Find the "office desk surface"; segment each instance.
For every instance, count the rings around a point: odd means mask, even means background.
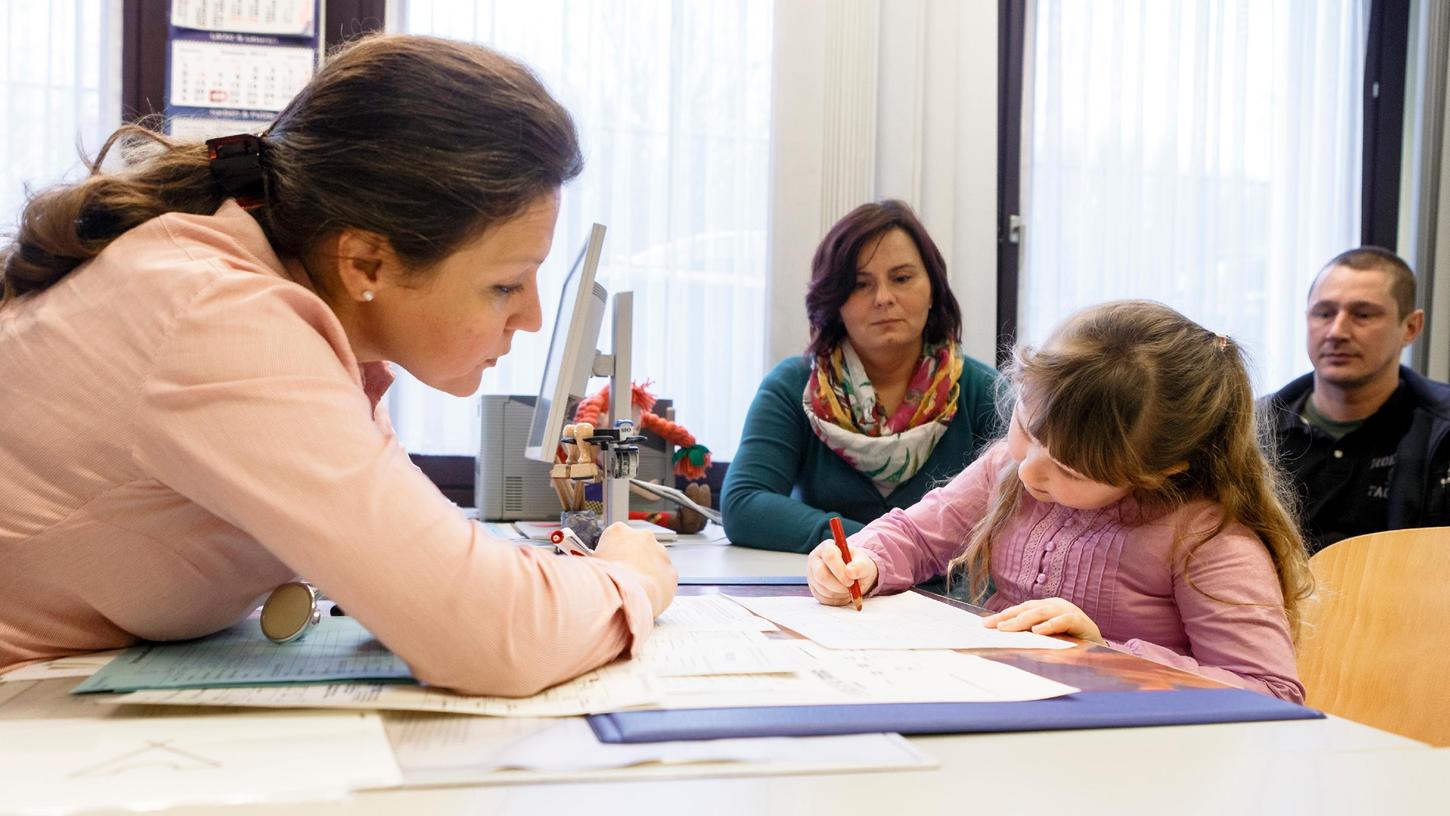
[[[801,554],[751,549],[731,545],[718,525],[710,524],[701,533],[681,537],[667,548],[681,578],[763,576],[804,576],[806,556]]]
[[[913,742],[942,763],[937,770],[887,773],[437,789],[364,793],[346,801],[274,806],[260,811],[291,816],[342,814],[552,814],[587,810],[589,816],[662,816],[847,814],[912,816],[949,813],[1174,814],[1406,814],[1446,812],[1443,792],[1434,783],[1450,773],[1450,750],[1436,749],[1333,717],[1329,720],[1117,730],[913,738]],[[245,812],[212,808],[175,811],[188,814]]]
[[[1446,813],[1445,796],[1435,783],[1450,776],[1450,752],[1348,721],[1331,717],[1320,720],[1051,732],[915,737],[911,741],[941,763],[939,770],[905,772],[446,788],[361,793],[345,801],[228,808],[182,808],[167,814],[258,813],[315,816],[334,814],[550,814],[587,808],[589,816],[809,814],[896,814],[1056,812],[1064,814],[1179,813]],[[686,537],[669,549],[681,576],[800,575],[805,556],[740,548],[708,536]]]

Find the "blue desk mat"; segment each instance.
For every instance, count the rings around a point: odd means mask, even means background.
[[[1157,726],[1324,718],[1320,712],[1248,690],[1229,688],[1190,688],[1147,691],[1085,691],[1049,700],[1001,703],[935,703],[688,709],[620,712],[589,716],[589,723],[602,743],[628,743],[744,737],[829,735],[884,732],[908,734],[953,734]]]

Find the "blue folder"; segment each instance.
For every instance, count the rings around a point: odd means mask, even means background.
[[[622,712],[591,716],[588,720],[597,737],[604,743],[628,743],[744,737],[829,735],[884,732],[911,734],[948,734],[1155,726],[1323,718],[1323,713],[1241,688],[1147,691],[1085,691],[1047,700],[1022,702],[843,705],[663,710]]]
[[[803,575],[785,575],[781,576],[744,576],[722,577],[698,576],[682,576],[678,578],[678,586],[723,586],[727,587],[742,586],[808,586],[807,578]]]

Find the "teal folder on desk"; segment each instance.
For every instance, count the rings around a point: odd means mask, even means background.
[[[98,692],[126,692],[147,689],[206,688],[297,683],[319,683],[353,681],[415,683],[408,667],[351,617],[324,617],[304,638],[283,644],[270,643],[262,634],[255,620],[246,620],[211,636],[187,641],[139,644],[123,653],[71,691],[75,694]]]
[[[886,732],[909,734],[948,734],[1131,727],[1324,718],[1317,711],[1251,691],[1232,688],[1193,688],[1156,691],[1085,691],[1047,700],[1003,703],[943,703],[689,709],[619,712],[588,717],[591,727],[602,743],[625,743],[772,736],[807,736]]]

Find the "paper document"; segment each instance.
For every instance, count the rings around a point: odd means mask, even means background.
[[[122,652],[122,650],[107,651],[59,657],[13,670],[0,676],[0,682],[13,682],[60,678],[87,677],[94,674]]]
[[[656,633],[667,629],[704,630],[776,631],[778,627],[769,621],[756,615],[722,595],[677,596],[671,604],[655,621]]]
[[[101,698],[107,702],[127,704],[225,706],[285,708],[329,708],[425,711],[500,717],[556,717],[611,712],[653,703],[661,697],[655,678],[627,662],[617,662],[526,698],[462,696],[446,690],[395,684],[351,684],[264,686],[240,688],[149,690]]]
[[[662,628],[655,631],[634,659],[642,670],[661,677],[672,676],[793,672],[803,667],[799,650],[788,641],[767,639],[761,632],[726,630],[685,630],[673,628]]]
[[[686,676],[660,678],[665,700],[651,708],[671,709],[849,704],[1010,702],[1051,698],[1073,693],[1078,689],[984,658],[951,651],[915,650],[834,650],[795,640],[804,666],[797,674]]]
[[[914,592],[905,592],[901,594],[866,598],[862,612],[850,606],[825,606],[811,597],[790,596],[760,597],[726,596],[751,611],[828,648],[837,649],[976,649],[980,648],[1059,649],[1071,648],[1074,644],[1029,632],[1003,632],[983,626],[981,618],[975,614]]]
[[[104,706],[96,701],[105,695],[73,695],[69,693],[75,684],[74,678],[54,678],[45,680],[12,682],[0,684],[0,720],[43,720],[96,719],[114,715],[119,709],[115,706]]]
[[[86,720],[0,720],[0,808],[7,813],[61,814],[100,809],[153,810],[182,805],[214,805],[342,798],[359,787],[397,785],[401,777],[377,713],[341,712],[306,713],[289,712]]]
[[[627,744],[601,744],[582,718],[544,720],[461,718],[419,713],[389,713],[384,724],[403,774],[403,785],[448,784],[489,784],[653,777],[713,776],[933,768],[937,763],[897,734],[874,734],[833,737],[731,739]]]
[[[350,617],[324,617],[304,638],[282,645],[266,640],[255,620],[245,620],[217,634],[196,640],[168,643],[144,643],[126,651],[76,688],[75,693],[153,689],[225,687],[274,683],[300,683],[354,680],[413,682],[408,666]]]

